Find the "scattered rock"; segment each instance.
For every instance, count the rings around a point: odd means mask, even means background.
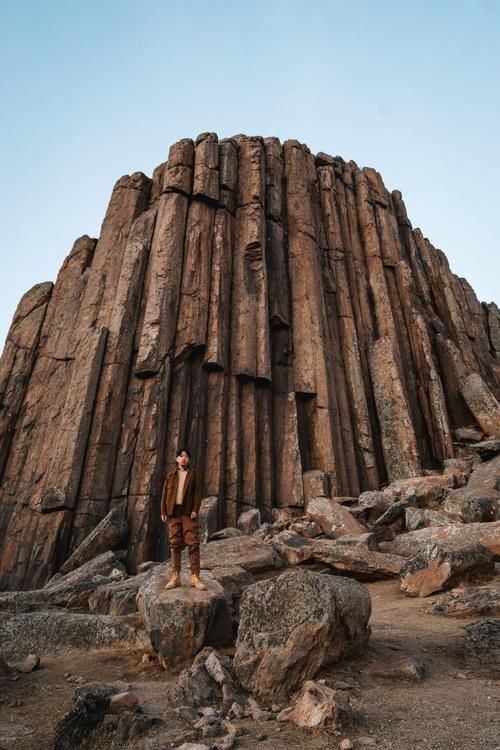
[[[287,565],[293,566],[297,565],[309,559],[313,556],[315,545],[314,540],[308,539],[291,530],[283,530],[273,537],[272,543],[278,551],[281,557],[286,561]]]
[[[427,528],[402,534],[390,542],[381,542],[380,546],[385,552],[406,557],[410,557],[416,554],[428,543],[442,541],[455,540],[459,545],[480,544],[490,550],[496,559],[500,561],[500,520],[490,523],[452,524],[446,526]]]
[[[169,576],[169,566],[162,566],[149,572],[137,595],[137,606],[152,645],[162,666],[169,671],[177,671],[191,662],[203,646],[211,644],[230,644],[232,639],[232,628],[231,615],[228,601],[221,586],[208,571],[203,571],[202,577],[207,589],[201,592],[190,586],[189,574],[184,568],[181,574],[182,586],[171,590],[164,590]],[[217,542],[212,546],[218,546],[224,542]]]
[[[343,738],[339,743],[339,750],[353,750],[354,746],[350,739],[348,738]]]
[[[332,726],[339,729],[353,722],[354,713],[351,707],[348,695],[341,691],[335,691],[325,685],[309,680],[303,686],[293,707],[285,708],[278,716],[278,721],[290,721],[302,728],[315,728],[327,726]]]
[[[88,605],[90,612],[97,614],[107,614],[115,616],[130,614],[137,611],[137,606],[136,599],[138,590],[145,580],[146,571],[138,575],[130,577],[124,580],[99,586],[95,591],[90,594],[88,601]]]
[[[118,714],[137,711],[139,707],[139,701],[137,695],[127,690],[126,692],[118,693],[111,697],[109,704],[108,712],[111,714]]]
[[[471,666],[479,666],[487,668],[494,677],[500,678],[500,620],[484,620],[465,626],[464,630],[465,640],[465,655],[467,664]]]
[[[320,536],[323,532],[320,526],[314,521],[306,519],[300,519],[293,522],[290,526],[290,531],[295,532],[300,535],[307,538],[314,538]]]
[[[116,648],[144,648],[147,644],[147,639],[137,616],[117,617],[102,615],[79,614],[65,611],[48,611],[18,614],[0,621],[0,647],[7,658],[23,656],[27,653],[52,654],[73,648],[80,649],[96,649],[109,646]]]
[[[42,591],[46,596],[49,603],[60,606],[67,606],[73,601],[76,606],[85,606],[92,592],[100,586],[116,580],[116,570],[122,578],[126,578],[127,574],[124,566],[112,551],[107,551],[86,562],[81,566],[62,576],[55,578],[48,582]]]
[[[177,707],[187,707],[195,708],[219,703],[223,697],[219,686],[209,675],[205,667],[206,660],[214,649],[208,647],[202,649],[196,656],[191,666],[180,672],[176,682],[170,691],[170,698],[173,705]]]
[[[102,553],[112,550],[122,549],[126,543],[129,531],[128,522],[120,509],[114,507],[97,525],[63,564],[60,569],[61,574],[66,574],[80,567],[84,564],[95,558]]]
[[[451,588],[462,580],[477,580],[491,576],[494,572],[494,560],[492,554],[485,548],[478,544],[472,544],[464,545],[451,542],[443,542],[429,543],[425,548],[407,561],[400,573],[401,589],[407,596],[419,596],[424,597],[447,588]]]
[[[200,545],[201,567],[209,570],[216,567],[238,566],[253,573],[269,570],[283,566],[282,560],[272,545],[256,538],[240,534],[236,537],[226,538],[218,541]]]
[[[310,502],[316,498],[321,497],[330,497],[330,478],[327,473],[319,470],[311,470],[303,473],[303,483],[305,508],[307,509]]]
[[[75,691],[73,704],[70,709],[57,724],[55,729],[53,750],[69,750],[80,745],[85,738],[103,719],[108,707],[114,688],[104,685],[93,685],[85,688],[79,688]]]
[[[370,550],[360,545],[343,544],[340,540],[316,540],[312,557],[315,561],[323,562],[335,570],[351,573],[369,580],[374,580],[397,577],[405,561],[404,557]]]
[[[450,617],[462,618],[474,616],[484,617],[485,616],[496,616],[500,615],[500,590],[496,589],[471,587],[466,589],[456,589],[450,592],[448,596],[440,598],[431,604],[430,611],[434,613]]]
[[[401,681],[419,682],[424,679],[426,672],[424,665],[414,658],[410,656],[402,656],[385,654],[382,658],[371,664],[366,670],[366,674],[371,676],[393,681]]]
[[[251,535],[258,529],[261,524],[261,517],[259,509],[254,508],[240,514],[237,521],[237,527],[244,535]]]
[[[198,518],[199,538],[201,543],[206,543],[217,530],[218,522],[218,497],[203,497]]]
[[[34,671],[40,668],[40,663],[41,661],[39,656],[35,654],[29,654],[22,662],[16,665],[16,669],[23,673],[29,673]]]
[[[405,526],[408,531],[414,531],[418,529],[436,526],[444,526],[449,525],[451,521],[450,516],[438,511],[408,507],[405,510]]]
[[[210,541],[219,541],[225,539],[229,539],[242,536],[243,534],[241,530],[233,527],[227,527],[211,534]]]
[[[309,502],[307,506],[307,515],[318,524],[326,535],[332,538],[337,538],[346,534],[355,535],[365,533],[367,530],[360,522],[356,520],[349,510],[345,507],[327,497],[316,497]]]
[[[240,611],[240,623],[233,666],[235,675],[244,688],[265,699],[286,695],[297,688],[304,680],[313,677],[321,667],[339,660],[346,655],[360,650],[367,642],[370,632],[368,625],[371,609],[370,597],[367,590],[357,582],[341,577],[335,577],[308,571],[294,571],[271,580],[263,580],[247,588],[242,597]]]

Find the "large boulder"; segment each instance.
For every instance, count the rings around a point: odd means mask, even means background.
[[[157,566],[149,571],[137,595],[137,605],[152,645],[162,666],[169,671],[177,671],[190,664],[196,654],[206,645],[222,645],[231,643],[232,635],[231,613],[228,600],[222,587],[209,571],[202,571],[202,577],[207,589],[201,592],[190,586],[189,573],[185,568],[181,574],[182,586],[171,590],[164,589],[170,574],[169,566]]]
[[[58,575],[46,584],[43,591],[48,597],[50,603],[60,606],[86,606],[90,595],[100,586],[114,581],[126,579],[127,575],[125,567],[112,550],[100,554],[65,575]]]
[[[318,497],[311,500],[307,507],[307,515],[318,524],[326,535],[332,538],[340,537],[344,535],[359,534],[366,532],[367,530],[351,513],[346,507],[327,497]]]
[[[406,557],[411,557],[421,550],[427,543],[440,541],[455,540],[460,544],[478,543],[490,550],[496,559],[500,561],[500,521],[487,523],[455,524],[451,523],[447,526],[443,526],[421,529],[400,535],[390,542],[383,542],[379,545],[385,552]]]
[[[302,570],[283,574],[276,578],[260,581],[246,589],[241,600],[239,628],[233,665],[235,675],[243,687],[264,699],[284,696],[297,689],[306,680],[313,677],[321,668],[363,648],[367,643],[370,633],[368,622],[371,614],[371,600],[368,592],[361,584],[349,579]]]
[[[239,566],[253,573],[260,572],[283,566],[283,561],[272,545],[252,536],[239,535],[234,537],[219,540],[200,545],[201,567],[208,570],[217,567]]]
[[[466,485],[448,493],[443,508],[446,512],[456,516],[460,520],[466,523],[496,520],[499,512],[500,500],[500,491],[497,486],[500,475],[500,454],[494,458],[481,464],[472,472]]]
[[[327,565],[337,571],[349,573],[367,580],[375,580],[398,577],[405,560],[403,557],[372,550],[360,544],[345,544],[340,540],[315,540],[312,558]]]
[[[437,614],[455,618],[494,616],[500,616],[500,589],[486,586],[482,587],[470,587],[455,589],[432,603],[430,611]]]
[[[451,541],[445,542],[430,543],[422,550],[406,562],[400,573],[401,589],[407,596],[419,596],[424,597],[447,588],[451,588],[462,580],[478,580],[493,576],[495,566],[493,556],[486,548],[478,544],[458,544]]]
[[[44,655],[73,650],[97,649],[111,646],[115,648],[147,648],[147,639],[137,616],[117,617],[86,614],[52,610],[48,611],[17,614],[0,621],[0,650],[6,658],[23,657],[31,653]]]
[[[136,599],[139,588],[144,583],[147,573],[145,572],[121,581],[114,582],[99,586],[89,597],[88,604],[90,612],[97,614],[108,614],[116,616],[130,614],[137,611],[137,606]]]
[[[129,531],[128,523],[122,511],[117,508],[113,508],[98,524],[88,536],[83,541],[60,568],[60,572],[65,574],[79,567],[88,561],[91,560],[101,553],[110,550],[114,550],[123,548],[126,542]]]
[[[237,527],[244,535],[251,535],[261,526],[261,517],[260,510],[256,508],[252,508],[240,514],[237,520]]]

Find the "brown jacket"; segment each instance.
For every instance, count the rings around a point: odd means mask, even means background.
[[[187,470],[187,475],[185,479],[183,491],[183,504],[185,513],[189,514],[193,511],[199,513],[202,498],[201,481],[200,473],[196,469],[189,467]],[[179,469],[176,469],[168,473],[164,483],[163,488],[160,506],[160,515],[165,515],[169,516],[173,513],[177,492]]]

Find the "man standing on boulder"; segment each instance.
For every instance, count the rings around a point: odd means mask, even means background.
[[[168,473],[163,488],[160,507],[161,520],[168,523],[168,531],[172,572],[165,589],[172,589],[181,585],[180,573],[183,539],[188,548],[191,571],[191,585],[200,590],[205,590],[205,586],[200,578],[200,560],[198,518],[201,502],[201,477],[199,472],[190,466],[190,452],[182,447],[177,453],[176,459],[177,469]]]

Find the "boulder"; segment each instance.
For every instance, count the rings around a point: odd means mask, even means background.
[[[246,589],[241,600],[240,621],[233,667],[235,675],[244,688],[265,699],[286,695],[298,688],[304,680],[311,678],[323,667],[363,648],[367,643],[370,633],[368,622],[371,612],[371,603],[368,591],[360,584],[352,580],[306,571],[294,571],[270,580],[262,580]]]
[[[306,509],[310,501],[318,497],[330,497],[330,478],[327,473],[319,470],[310,470],[303,473],[304,504]]]
[[[303,686],[293,706],[284,709],[278,715],[278,721],[290,721],[299,727],[313,729],[329,726],[336,729],[340,729],[352,723],[354,718],[354,712],[350,705],[350,699],[346,692],[329,688],[325,685],[309,679]]]
[[[407,507],[405,510],[405,526],[408,531],[414,531],[420,528],[424,528],[436,526],[444,526],[449,525],[451,521],[450,516],[438,511],[426,509]]]
[[[498,679],[500,676],[500,620],[484,620],[465,626],[464,630],[465,644],[465,654],[467,665],[474,666],[486,667],[491,674]]]
[[[75,692],[73,704],[70,709],[56,725],[54,736],[53,750],[68,750],[79,746],[95,727],[102,721],[110,703],[110,699],[116,688],[100,684],[78,688]]]
[[[244,589],[255,582],[255,578],[253,574],[238,565],[223,567],[216,567],[211,570],[213,577],[222,587],[230,602],[241,597]]]
[[[223,539],[200,545],[201,567],[208,570],[217,567],[239,566],[253,573],[260,572],[283,566],[283,562],[272,545],[254,537],[240,535],[235,537]]]
[[[146,576],[146,572],[130,577],[122,581],[114,582],[99,586],[89,597],[88,604],[90,612],[97,614],[107,614],[116,616],[130,614],[137,611],[136,595]]]
[[[354,535],[363,533],[367,531],[366,527],[356,520],[349,510],[344,506],[326,497],[318,497],[311,500],[307,507],[307,515],[318,524],[326,535],[332,538],[337,538],[347,534]]]
[[[126,578],[127,574],[123,564],[111,550],[100,554],[65,575],[55,577],[49,581],[43,589],[43,593],[47,595],[49,603],[59,606],[86,606],[90,596],[99,586]]]
[[[316,561],[324,563],[337,571],[350,573],[355,576],[368,580],[376,580],[397,577],[405,561],[403,557],[371,550],[361,545],[344,544],[339,540],[316,540],[312,557]]]
[[[124,548],[129,531],[128,522],[120,509],[114,507],[98,524],[94,529],[83,541],[64,563],[60,568],[60,572],[65,574],[81,566],[106,551]]]
[[[220,687],[210,676],[206,668],[206,661],[213,651],[211,647],[204,647],[196,656],[190,666],[181,671],[175,683],[169,691],[169,697],[174,707],[186,706],[193,708],[204,706],[211,706],[220,702],[222,698],[222,692]]]
[[[491,551],[496,560],[500,560],[500,521],[486,523],[474,523],[465,525],[458,522],[444,526],[421,529],[397,536],[393,541],[380,543],[380,548],[389,553],[406,557],[411,557],[421,550],[427,543],[451,540],[456,540],[458,544],[479,543]]]
[[[232,627],[229,603],[222,587],[209,571],[202,571],[202,577],[207,589],[201,592],[190,586],[190,577],[185,567],[181,574],[182,586],[171,590],[164,589],[170,574],[169,566],[160,566],[149,571],[137,594],[137,606],[154,650],[164,668],[169,671],[178,671],[190,663],[203,646],[211,644],[230,644],[232,637]]]
[[[443,508],[446,512],[455,516],[465,523],[494,521],[498,517],[500,502],[500,491],[497,487],[497,483],[500,476],[500,454],[492,459],[481,464],[472,472],[466,485],[448,493]]]
[[[261,517],[260,512],[256,507],[240,514],[237,521],[237,527],[244,535],[251,535],[258,529],[261,524]]]
[[[365,671],[368,676],[391,681],[398,681],[419,682],[424,679],[426,672],[424,665],[418,660],[412,656],[391,653],[387,650],[386,649],[379,659],[371,663]]]
[[[218,522],[218,499],[215,495],[211,497],[207,497],[202,499],[200,510],[198,518],[199,524],[199,537],[201,543],[206,543],[217,530]]]
[[[500,590],[495,588],[483,587],[469,587],[467,588],[460,588],[452,590],[448,595],[440,598],[433,602],[430,608],[431,613],[457,618],[475,617],[496,616],[500,616]]]
[[[311,558],[315,548],[315,541],[304,537],[297,533],[291,530],[283,530],[272,538],[272,543],[279,552],[280,556],[286,561],[287,565],[293,566],[301,563]]]
[[[493,555],[486,548],[479,544],[461,544],[451,541],[445,542],[441,541],[430,543],[405,563],[400,573],[401,589],[407,596],[419,596],[424,597],[447,588],[451,588],[462,580],[476,580],[491,576],[494,572],[494,562]]]
[[[305,518],[295,520],[290,526],[290,530],[295,532],[306,538],[314,538],[321,535],[323,532],[320,526],[316,522],[306,518]]]
[[[219,541],[223,539],[227,539],[242,536],[242,531],[234,527],[228,527],[212,533],[210,537],[210,541]]]
[[[15,657],[23,657],[30,653],[45,655],[76,649],[97,649],[111,646],[115,648],[146,648],[147,639],[136,616],[116,617],[54,610],[50,611],[26,613],[11,616],[0,621],[0,649],[6,658]]]

